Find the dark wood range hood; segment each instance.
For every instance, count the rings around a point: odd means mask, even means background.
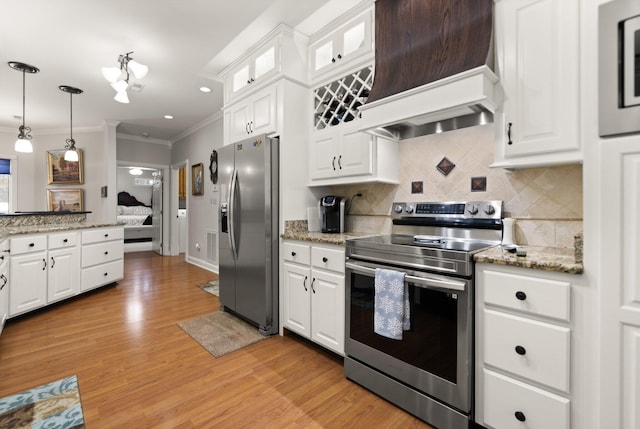
[[[450,129],[492,121],[495,104],[493,100],[493,86],[497,79],[493,73],[492,25],[493,19],[493,0],[377,0],[375,4],[375,77],[367,103],[361,107],[363,123],[362,129],[398,139],[409,138],[443,130],[443,126]]]

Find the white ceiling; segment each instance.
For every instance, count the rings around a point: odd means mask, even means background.
[[[66,0],[2,0],[0,10],[0,130],[17,132],[22,112],[22,74],[6,65],[10,61],[19,61],[38,67],[41,73],[26,75],[26,125],[31,127],[35,145],[39,132],[64,132],[69,130],[69,95],[58,90],[59,84],[81,88],[85,93],[73,96],[73,129],[78,131],[100,127],[104,121],[118,121],[118,133],[140,136],[146,133],[150,140],[171,141],[205,119],[218,112],[222,106],[222,84],[214,79],[216,74],[279,23],[284,22],[303,31],[317,31],[322,20],[357,4],[359,0],[94,0],[87,1]],[[115,93],[100,73],[103,66],[117,66],[118,55],[132,51],[136,61],[149,66],[149,74],[140,81],[131,76],[131,82],[144,85],[140,93],[129,91],[130,104],[121,104],[112,99]],[[199,91],[199,86],[209,86],[214,90],[208,95]],[[162,119],[167,114],[175,116],[173,120]],[[316,10],[315,19],[305,19]]]

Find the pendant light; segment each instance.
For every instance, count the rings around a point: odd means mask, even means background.
[[[70,138],[66,140],[64,160],[69,161],[77,162],[79,159],[77,149],[75,146],[75,141],[73,138],[73,111],[72,98],[74,94],[78,95],[84,92],[82,90],[71,86],[62,85],[58,88],[65,93],[69,93],[70,97]]]
[[[129,87],[130,71],[136,78],[141,79],[148,73],[148,66],[139,63],[130,56],[133,52],[129,52],[119,56],[118,61],[119,67],[102,67],[102,73],[105,78],[116,91],[115,100],[121,103],[129,103],[127,92],[126,92]]]
[[[33,147],[31,141],[32,136],[29,133],[31,132],[31,128],[25,125],[25,79],[26,73],[34,74],[39,72],[39,68],[20,62],[12,61],[7,63],[10,67],[23,73],[23,101],[22,124],[19,128],[19,133],[15,145],[15,152],[32,153],[33,151]]]

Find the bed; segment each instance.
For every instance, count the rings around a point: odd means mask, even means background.
[[[141,202],[127,192],[123,191],[118,193],[117,217],[117,222],[124,224],[124,237],[125,247],[127,243],[143,243],[152,241],[152,209]]]

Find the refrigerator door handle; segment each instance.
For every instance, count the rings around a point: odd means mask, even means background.
[[[237,260],[236,238],[235,229],[235,206],[236,202],[235,200],[237,185],[237,171],[238,170],[234,169],[230,183],[229,188],[229,200],[228,211],[229,233],[229,240],[233,258],[235,260]]]

